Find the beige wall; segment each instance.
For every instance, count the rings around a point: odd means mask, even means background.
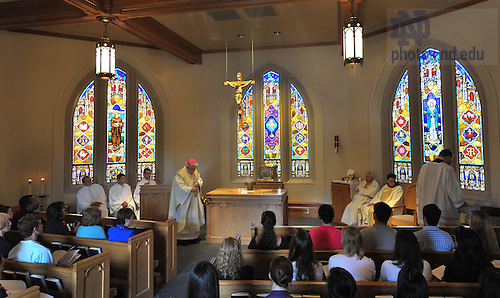
[[[329,182],[344,175],[348,168],[356,169],[358,175],[368,170],[375,170],[378,182],[383,182],[384,173],[390,170],[389,156],[382,140],[388,139],[388,131],[383,129],[383,116],[388,110],[391,94],[403,66],[391,66],[389,53],[396,45],[387,33],[366,39],[365,62],[362,67],[343,67],[338,46],[262,51],[255,51],[255,69],[263,69],[273,64],[292,74],[300,82],[308,96],[307,101],[312,112],[313,137],[311,146],[314,151],[312,180],[287,182],[291,201],[308,201],[329,202],[331,198]],[[41,177],[46,177],[49,201],[64,199],[67,203],[75,201],[75,193],[65,193],[64,180],[68,172],[64,165],[65,144],[70,141],[65,136],[68,107],[73,104],[77,88],[94,68],[94,43],[1,31],[0,36],[0,121],[2,146],[0,146],[0,201],[15,205],[20,196],[27,192],[27,178],[34,179],[33,192],[38,195]],[[203,55],[203,65],[189,65],[163,51],[117,46],[118,58],[137,70],[150,84],[158,96],[155,100],[161,104],[164,122],[164,163],[160,169],[160,182],[170,183],[175,173],[188,157],[195,157],[200,164],[199,169],[205,181],[205,191],[220,187],[235,187],[243,185],[243,180],[232,179],[230,157],[233,149],[231,140],[234,105],[234,90],[222,84],[226,77],[224,54]],[[500,81],[498,63],[487,65],[481,64],[471,66],[477,83],[481,82],[488,117],[485,138],[489,144],[486,149],[489,175],[487,197],[467,194],[482,204],[500,206],[500,185],[493,183],[500,178],[498,104],[498,96],[493,82]],[[432,20],[429,44],[471,46],[486,26],[473,22],[459,32],[454,32],[453,24],[459,23],[461,12],[455,12]],[[229,79],[239,70],[248,75],[251,71],[250,54],[246,52],[229,54]],[[498,9],[500,1],[487,1],[472,9]],[[334,151],[333,138],[339,134],[341,146],[339,154]],[[488,36],[479,36],[480,41],[488,42]],[[495,23],[496,35],[499,23]]]

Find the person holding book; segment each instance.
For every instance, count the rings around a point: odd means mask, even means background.
[[[130,227],[135,217],[134,211],[127,207],[117,210],[116,216],[117,222],[117,226],[109,228],[108,233],[108,241],[124,242],[128,242],[129,238],[139,233],[139,231],[135,229]]]
[[[96,207],[89,207],[84,209],[82,214],[83,214],[81,221],[81,226],[77,229],[76,237],[98,239],[107,240],[107,238],[103,228],[99,224],[98,226],[101,216],[101,210]]]
[[[8,258],[14,260],[22,262],[49,264],[53,264],[53,258],[50,250],[37,242],[38,237],[43,233],[43,225],[40,216],[36,214],[27,214],[21,218],[18,223],[18,228],[20,233],[24,239],[9,252]]]

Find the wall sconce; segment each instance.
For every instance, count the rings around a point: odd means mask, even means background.
[[[340,145],[339,140],[339,136],[337,135],[335,136],[334,137],[334,142],[335,152],[338,153]]]

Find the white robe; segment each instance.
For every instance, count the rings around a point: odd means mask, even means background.
[[[358,211],[364,203],[374,197],[380,189],[377,181],[373,180],[367,187],[366,185],[366,181],[362,181],[357,188],[357,194],[353,197],[351,202],[347,205],[344,211],[341,221],[346,224],[351,226],[358,224]]]
[[[173,180],[170,201],[168,219],[176,217],[178,233],[178,238],[183,239],[192,239],[197,238],[201,226],[205,225],[205,218],[203,205],[201,201],[201,191],[197,192],[191,192],[193,185],[197,182],[201,186],[203,185],[203,181],[197,169],[192,175],[187,171],[186,167],[184,167],[179,170]]]
[[[92,184],[89,186],[84,186],[78,191],[77,196],[77,213],[81,213],[85,209],[89,207],[91,203],[98,202],[103,203],[99,207],[102,213],[102,217],[108,216],[108,209],[106,201],[106,195],[102,186],[98,184]]]
[[[122,185],[117,183],[111,187],[109,191],[109,200],[108,207],[110,212],[110,216],[116,216],[116,212],[120,209],[123,208],[121,204],[125,202],[129,203],[127,207],[133,209],[135,214],[136,209],[131,190],[130,186],[126,183]]]
[[[133,197],[137,207],[140,208],[140,186],[145,184],[149,182],[149,185],[154,185],[158,184],[152,179],[149,180],[143,179],[142,180],[138,182],[134,191]]]
[[[418,223],[423,225],[423,216],[422,211],[424,206],[428,204],[436,204],[442,212],[438,226],[454,226],[460,224],[459,212],[456,210],[464,204],[464,197],[454,169],[444,162],[431,162],[424,165],[421,169],[418,177],[416,190],[418,213]]]
[[[395,206],[401,199],[403,195],[403,188],[399,185],[393,187],[390,191],[389,195],[383,201],[383,196],[384,192],[390,187],[386,184],[380,190],[373,199],[366,202],[361,208],[361,222],[358,224],[365,226],[370,225],[370,209],[374,206],[368,206],[368,204],[375,204],[382,201],[388,205],[391,207]]]

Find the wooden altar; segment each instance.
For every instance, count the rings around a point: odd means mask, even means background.
[[[207,242],[212,243],[221,243],[227,237],[236,237],[237,234],[241,234],[242,244],[248,244],[252,238],[251,230],[252,224],[260,225],[260,221],[262,213],[268,210],[273,211],[276,215],[277,221],[277,225],[288,225],[288,219],[287,213],[288,203],[287,190],[279,189],[264,189],[248,190],[244,188],[220,188],[206,193],[209,200],[207,207]]]
[[[141,220],[166,221],[168,218],[170,197],[171,191],[171,185],[159,184],[161,185],[141,185],[140,194],[140,216]]]
[[[351,202],[351,198],[356,194],[356,189],[360,182],[361,181],[355,180],[350,182],[340,181],[331,181],[332,201],[332,206],[334,209],[335,216],[333,221],[340,224],[345,207]]]

